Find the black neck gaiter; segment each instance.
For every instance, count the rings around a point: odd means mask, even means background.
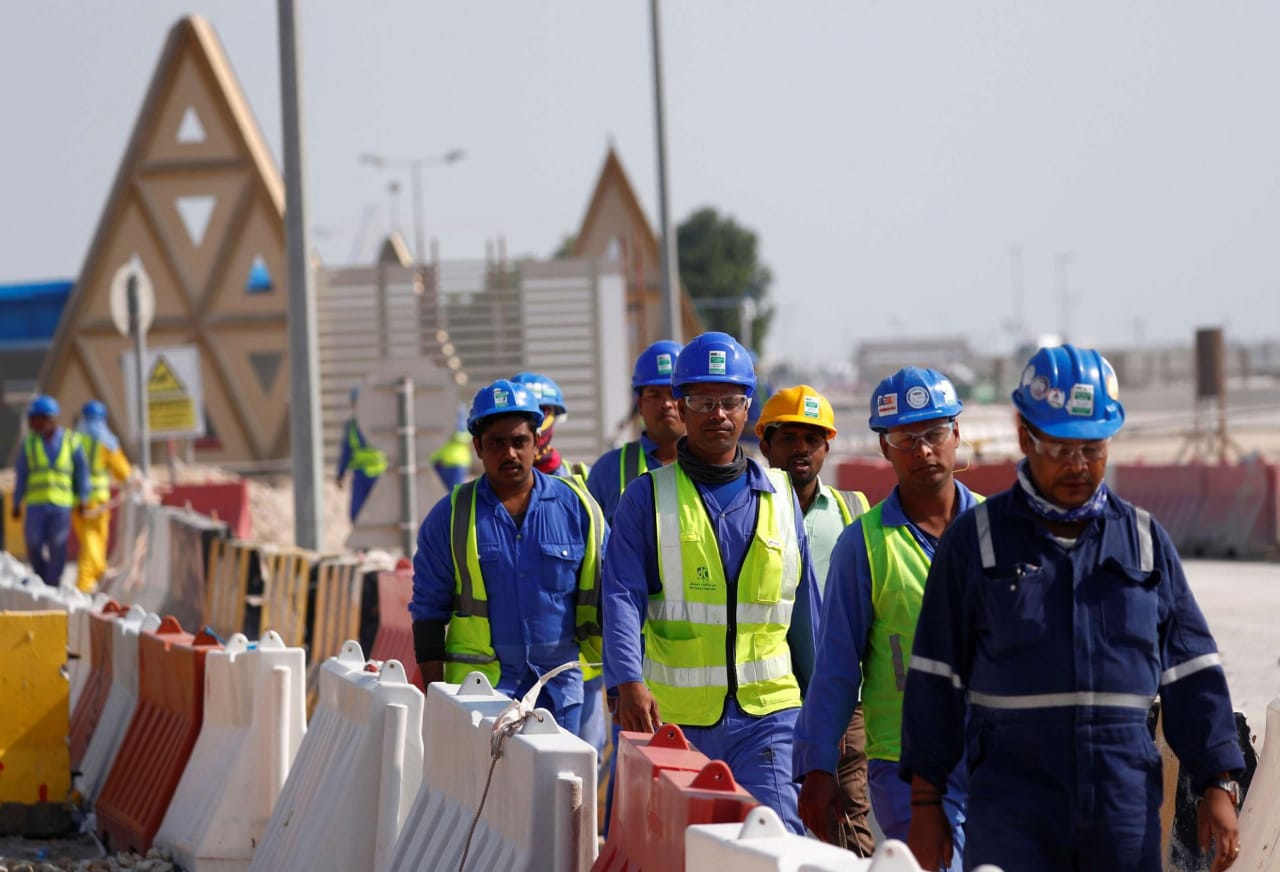
[[[724,484],[735,480],[746,472],[747,466],[747,459],[739,445],[736,449],[733,461],[725,465],[709,464],[693,456],[689,451],[687,437],[682,437],[677,443],[677,461],[684,472],[696,482],[709,485]]]

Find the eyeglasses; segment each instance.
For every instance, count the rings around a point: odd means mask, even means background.
[[[730,412],[748,408],[752,399],[744,395],[733,395],[721,397],[715,397],[695,395],[683,397],[686,408],[700,414],[711,414],[718,407]]]
[[[1110,438],[1081,443],[1066,443],[1041,439],[1029,429],[1025,429],[1034,445],[1037,454],[1058,463],[1077,460],[1082,460],[1087,463],[1097,462],[1107,457]]]
[[[923,441],[932,447],[939,447],[955,431],[955,423],[953,419],[943,424],[936,425],[924,431],[918,432],[906,431],[884,432],[883,437],[890,446],[896,449],[906,451],[915,450]]]

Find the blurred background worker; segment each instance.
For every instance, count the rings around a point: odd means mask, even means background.
[[[110,518],[111,479],[121,483],[128,479],[132,470],[115,434],[108,427],[106,406],[98,400],[90,400],[82,407],[77,435],[87,463],[89,479],[89,499],[83,514],[73,514],[71,523],[79,542],[77,587],[88,593],[94,592],[105,570]]]
[[[602,513],[578,480],[547,475],[533,468],[541,410],[528,388],[500,379],[476,393],[468,419],[474,449],[483,463],[484,474],[459,486],[435,505],[420,528],[414,560],[412,612],[415,650],[425,683],[444,680],[458,684],[472,669],[482,671],[499,692],[519,698],[549,671],[582,656],[599,661],[600,635],[599,601],[601,557],[608,533]],[[553,677],[540,693],[537,704],[548,709],[564,729],[578,732],[583,698],[581,671],[572,669]]]
[[[778,390],[764,404],[755,427],[761,450],[770,467],[787,471],[799,501],[819,592],[824,589],[831,552],[844,529],[869,508],[866,496],[858,491],[843,492],[821,482],[820,474],[829,451],[830,442],[837,434],[833,410],[827,399],[807,384]],[[840,808],[831,828],[818,833],[824,840],[836,843],[866,858],[873,854],[875,839],[868,818],[870,807],[867,791],[867,762],[861,705],[854,712],[840,745],[840,757],[836,771],[840,787]]]
[[[29,560],[35,572],[49,585],[59,587],[66,558],[66,550],[72,514],[82,512],[89,499],[89,472],[84,453],[76,436],[56,423],[60,405],[52,397],[41,395],[33,399],[27,410],[29,432],[17,457],[12,514],[14,518],[21,517],[25,502],[24,533]]]
[[[337,484],[341,486],[347,470],[352,470],[352,484],[349,515],[350,520],[354,521],[379,477],[385,472],[387,465],[386,455],[380,450],[370,445],[359,427],[355,413],[359,392],[359,387],[353,387],[350,392],[351,415],[345,423],[343,440],[336,477]]]
[[[935,370],[907,367],[882,380],[871,397],[869,426],[880,435],[881,454],[892,464],[898,483],[889,495],[842,532],[833,551],[825,591],[813,685],[815,692],[806,697],[796,729],[795,777],[802,780],[799,809],[808,827],[821,836],[841,801],[835,776],[841,743],[861,693],[865,724],[869,792],[875,819],[887,837],[906,841],[915,801],[910,786],[898,777],[903,690],[928,570],[940,537],[954,519],[979,499],[953,477],[960,438],[956,419],[963,409],[952,381]],[[935,797],[957,847],[953,864],[941,868],[960,869],[966,787],[961,766],[957,768],[944,797]]]
[[[447,492],[470,478],[473,450],[471,444],[471,437],[467,430],[468,409],[464,406],[459,406],[454,432],[446,442],[431,454],[429,460]]]
[[[1165,736],[1202,799],[1197,810],[1200,846],[1214,848],[1213,870],[1229,868],[1239,851],[1237,772],[1244,767],[1226,678],[1215,641],[1188,585],[1180,560],[1165,530],[1146,512],[1117,497],[1104,483],[1109,442],[1125,420],[1115,370],[1097,351],[1067,345],[1039,349],[1031,358],[1014,393],[1021,460],[1015,485],[958,519],[940,543],[925,592],[907,678],[902,727],[901,777],[912,779],[912,816],[909,845],[925,868],[952,850],[939,794],[969,748],[970,794],[964,864],[1054,872],[1083,869],[1161,871],[1162,759],[1148,727],[1148,709],[1158,692]]]
[[[604,619],[606,684],[618,694],[617,716],[623,730],[651,732],[664,722],[679,724],[694,747],[729,765],[738,783],[777,813],[793,832],[801,833],[791,763],[794,723],[812,660],[817,593],[800,508],[788,476],[777,470],[767,471],[745,456],[739,442],[757,380],[746,350],[728,334],[713,332],[699,335],[678,353],[671,382],[688,432],[677,444],[677,461],[636,478],[622,494],[605,563]]]
[[[528,388],[536,399],[544,416],[538,431],[538,441],[535,467],[545,474],[563,477],[576,476],[585,483],[590,469],[583,462],[568,464],[551,444],[556,423],[566,418],[568,413],[563,393],[557,383],[546,375],[525,371],[513,376],[512,381]]]

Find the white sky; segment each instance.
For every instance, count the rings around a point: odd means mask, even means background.
[[[1280,121],[1280,4],[1260,2],[916,2],[667,0],[663,9],[674,218],[710,204],[758,231],[780,311],[769,356],[809,361],[846,357],[858,339],[960,332],[981,348],[1008,346],[1013,307],[1010,247],[1022,249],[1027,327],[1041,333],[1061,327],[1054,263],[1069,252],[1070,332],[1085,343],[1188,342],[1195,326],[1222,323],[1232,339],[1275,338],[1280,328]],[[647,3],[642,0],[477,3],[305,0],[301,14],[312,239],[328,262],[346,262],[354,246],[367,257],[388,222],[387,176],[357,162],[362,151],[414,158],[465,147],[465,162],[425,171],[428,228],[446,258],[481,257],[485,241],[505,234],[511,254],[547,255],[578,224],[611,136],[650,213],[656,204]],[[190,7],[168,0],[123,4],[44,0],[10,6],[0,36],[0,118],[0,281],[71,276],[77,273],[169,26]],[[213,22],[276,156],[280,145],[275,3],[209,0],[198,10]],[[412,217],[406,178],[400,210],[407,233]],[[373,217],[361,247],[356,236],[367,209]]]

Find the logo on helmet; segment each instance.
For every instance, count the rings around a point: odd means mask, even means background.
[[[928,390],[921,386],[917,385],[910,388],[906,393],[905,397],[907,405],[914,409],[921,409],[927,406],[930,398]]]
[[[1051,388],[1046,393],[1046,401],[1049,406],[1055,409],[1061,409],[1065,404],[1065,394],[1060,388]]]
[[[1094,410],[1094,385],[1078,383],[1072,386],[1067,407],[1068,415],[1092,417]]]
[[[1113,373],[1109,373],[1106,378],[1106,391],[1109,398],[1113,400],[1119,400],[1119,388],[1117,376]]]
[[[726,352],[719,350],[709,350],[708,355],[708,375],[725,375],[727,362],[726,357]]]
[[[656,366],[658,375],[670,375],[672,371],[673,365],[672,355],[665,353],[656,355]]]
[[[1031,381],[1029,387],[1029,391],[1034,400],[1041,401],[1045,399],[1049,389],[1049,383],[1047,378],[1042,375],[1037,375]]]
[[[804,417],[812,418],[816,419],[820,417],[820,407],[818,398],[811,396],[804,396],[803,403],[802,413]]]
[[[877,414],[880,416],[893,416],[898,414],[898,398],[897,393],[880,394],[877,398]]]
[[[1021,387],[1028,387],[1037,373],[1033,364],[1028,364],[1023,371],[1021,379]]]
[[[508,405],[509,397],[509,392],[501,389],[493,389],[493,399],[495,407],[505,407]]]

